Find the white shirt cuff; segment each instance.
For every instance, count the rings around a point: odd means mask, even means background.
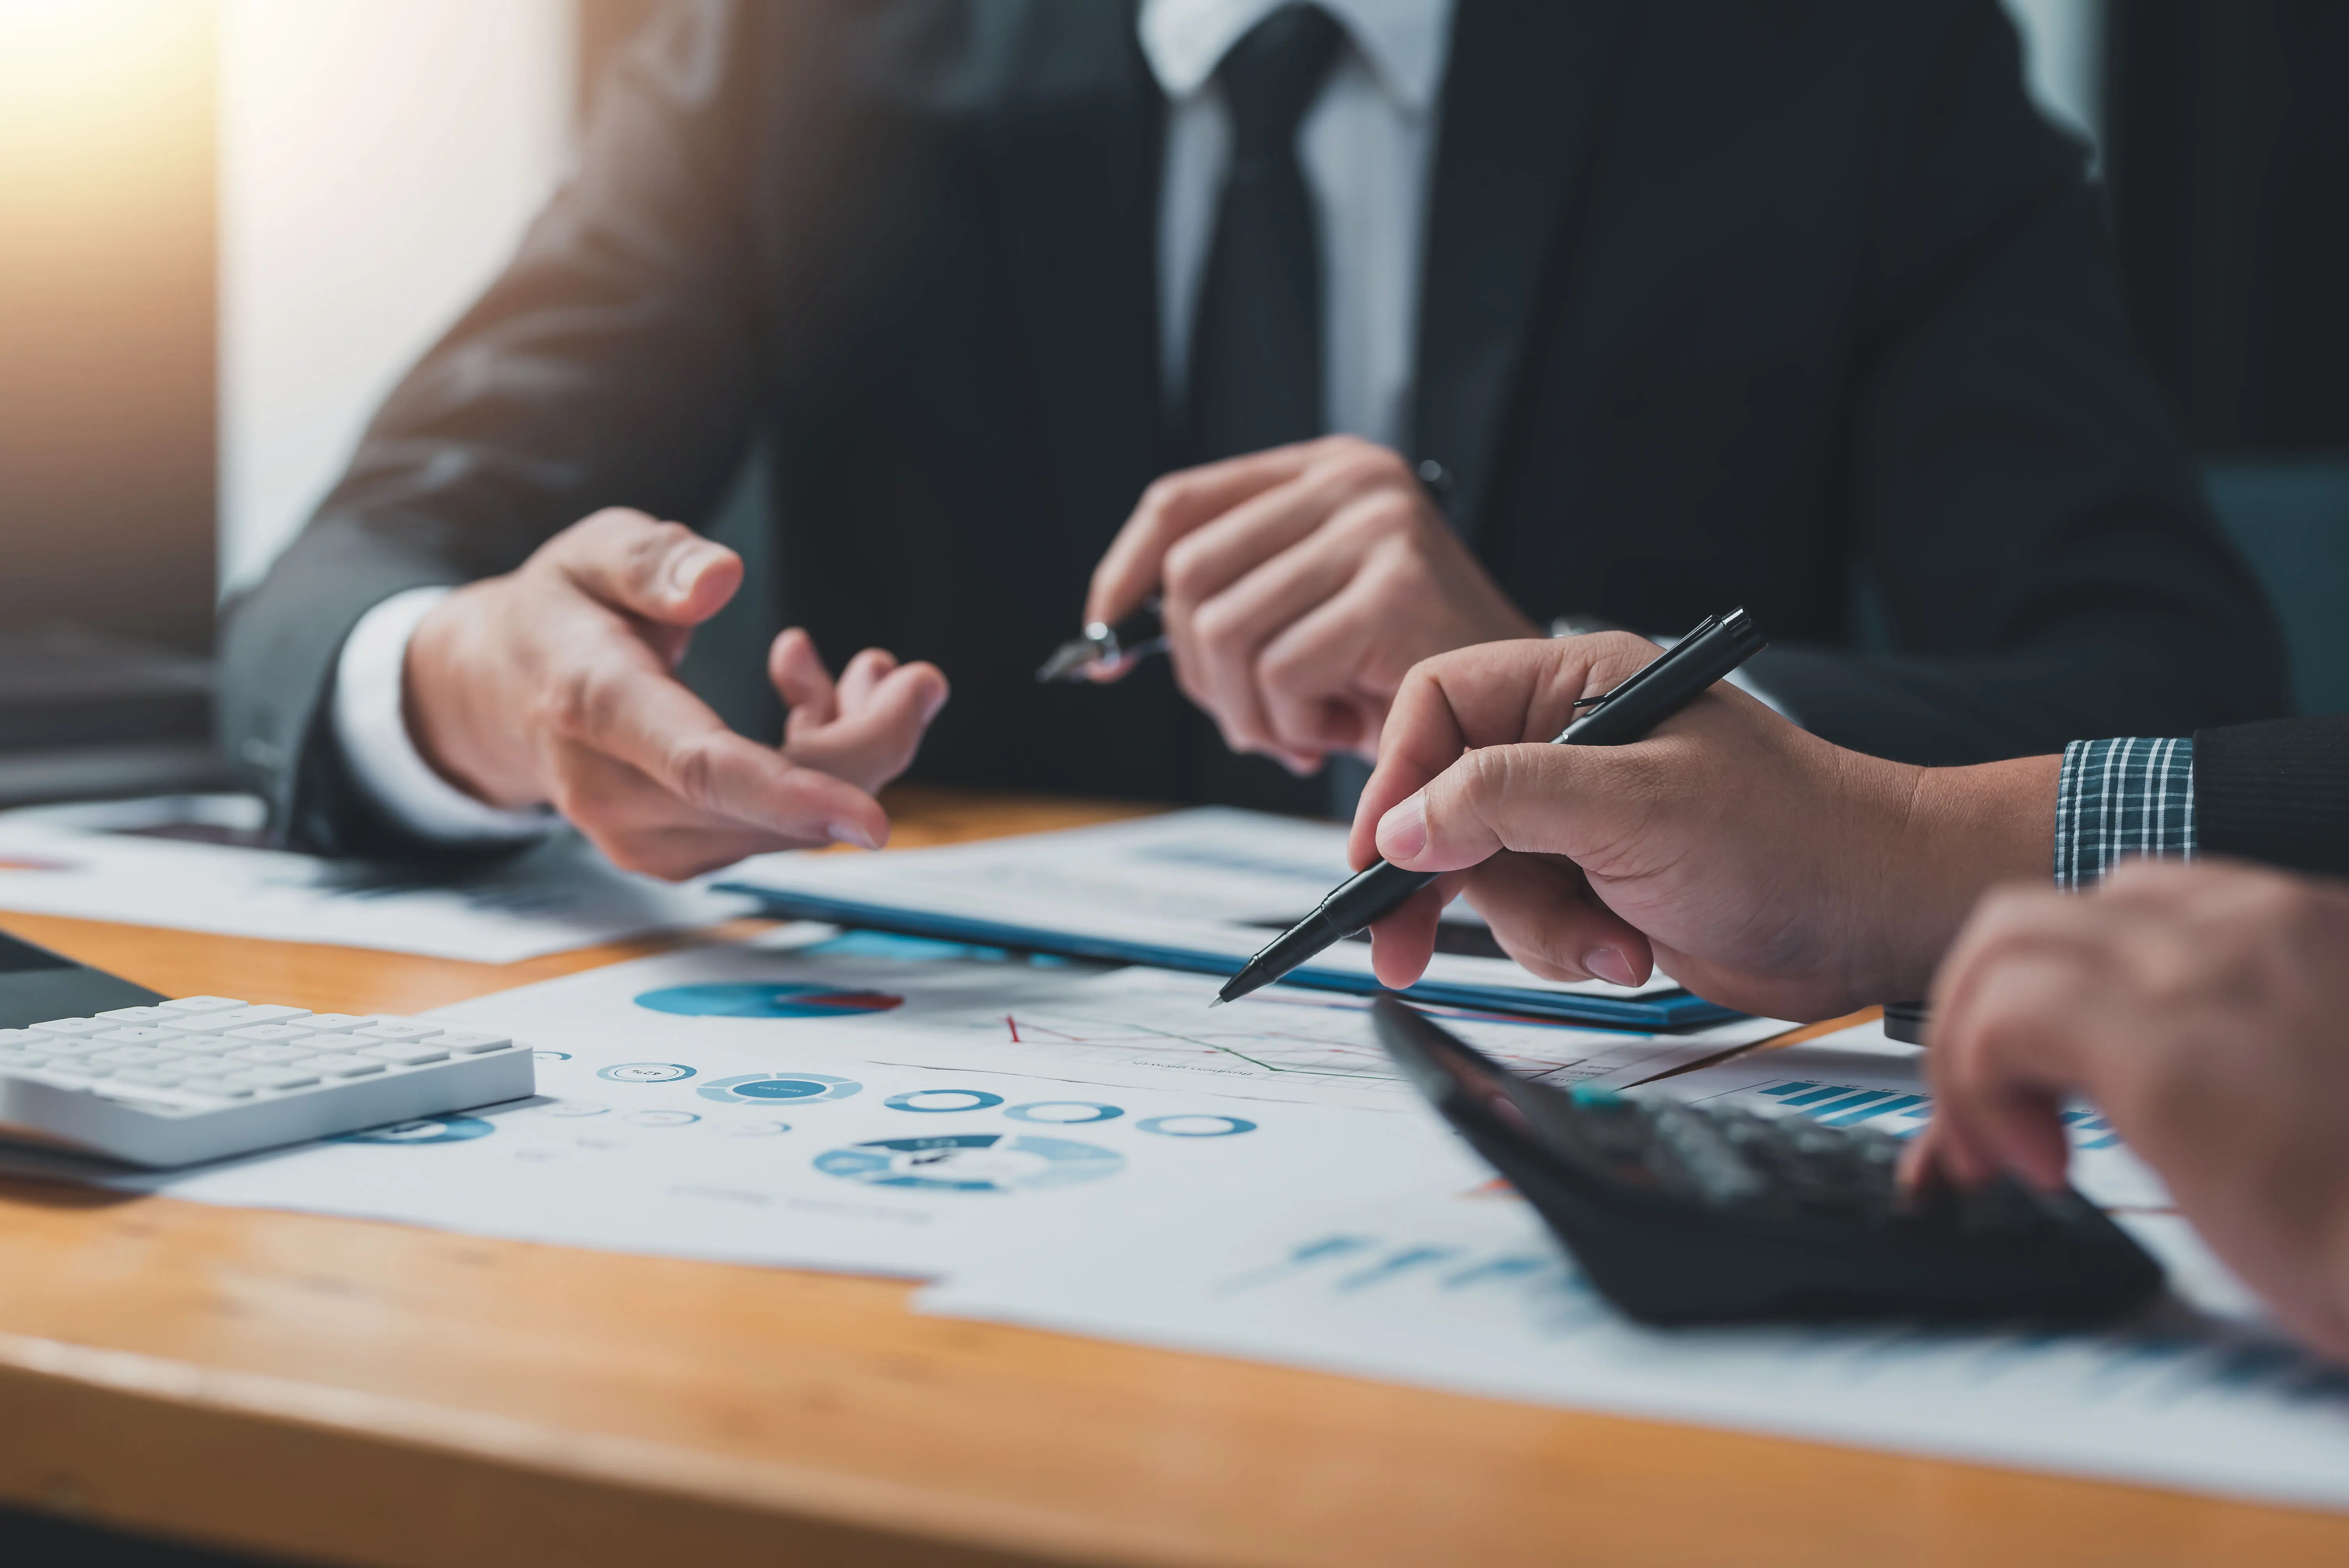
[[[377,604],[355,624],[339,655],[332,717],[335,735],[352,774],[377,803],[402,827],[419,836],[440,842],[514,841],[543,836],[560,824],[552,810],[509,810],[492,807],[462,792],[434,771],[417,748],[405,725],[403,700],[405,654],[417,625],[451,591],[445,587],[424,587],[399,593]]]

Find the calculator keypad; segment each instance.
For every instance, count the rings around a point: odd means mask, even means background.
[[[2054,1230],[2077,1221],[2081,1201],[2066,1193],[2047,1197],[2009,1181],[1961,1192],[1938,1191],[1919,1199],[1902,1191],[1897,1177],[1901,1140],[1877,1130],[1828,1128],[1800,1116],[1766,1117],[1737,1109],[1693,1106],[1578,1091],[1573,1097],[1584,1113],[1573,1133],[1586,1159],[1593,1158],[1619,1181],[1662,1189],[1715,1208],[1751,1208],[1879,1224],[1922,1222],[1975,1236],[2019,1236]]]
[[[381,1015],[312,1015],[299,1008],[201,995],[111,1011],[93,1017],[60,1019],[0,1032],[0,1073],[32,1073],[69,1087],[168,1089],[185,1099],[221,1102],[366,1079],[512,1047],[511,1037],[489,1032],[448,1028],[424,1020]]]

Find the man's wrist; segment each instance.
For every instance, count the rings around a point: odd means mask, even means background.
[[[1891,965],[1898,973],[1895,999],[1923,995],[1933,970],[1983,892],[1998,883],[2044,878],[2054,851],[2056,781],[2061,759],[2052,754],[1961,768],[1917,768],[1897,845],[1885,862],[1889,880],[1879,903],[1896,936]]]
[[[408,647],[418,626],[450,590],[422,588],[394,595],[377,605],[354,626],[338,658],[333,709],[334,732],[350,772],[371,799],[404,830],[426,839],[447,843],[512,841],[543,836],[559,823],[548,810],[502,810],[471,797],[440,777],[423,758],[409,732],[403,706]]]

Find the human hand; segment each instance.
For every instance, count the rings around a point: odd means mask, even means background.
[[[1300,774],[1314,771],[1333,750],[1373,754],[1389,705],[1406,671],[1421,658],[1476,643],[1540,634],[1493,583],[1429,500],[1408,463],[1393,451],[1351,437],[1330,437],[1172,473],[1153,483],[1094,572],[1083,617],[1112,624],[1159,592],[1178,684],[1216,722],[1233,750],[1268,754]]]
[[[902,666],[877,648],[857,655],[835,686],[804,631],[785,631],[771,649],[770,676],[792,710],[783,746],[771,749],[735,734],[674,676],[694,629],[730,600],[743,576],[740,557],[687,530],[622,508],[596,513],[552,538],[515,571],[456,590],[417,627],[404,665],[404,720],[421,754],[447,779],[489,803],[513,809],[551,802],[618,866],[678,880],[761,851],[839,841],[876,849],[888,836],[887,818],[871,792],[904,769],[948,692],[943,675],[926,663]]]
[[[1919,995],[1980,890],[1999,876],[2044,872],[2051,861],[2056,758],[1959,769],[1925,769],[1851,753],[1809,735],[1725,683],[1715,686],[1645,740],[1621,747],[1551,746],[1581,698],[1611,689],[1661,652],[1629,633],[1468,647],[1423,663],[1402,685],[1353,826],[1349,852],[1359,868],[1379,854],[1406,869],[1453,872],[1372,928],[1374,966],[1383,984],[1401,987],[1424,971],[1443,903],[1463,890],[1514,959],[1545,978],[1640,983],[1655,962],[1705,997],[1755,1013],[1798,1018],[1829,1016],[1869,1002]]]
[[[2235,863],[2125,863],[2085,897],[2042,889],[2003,889],[1986,898],[1952,948],[1935,984],[1928,1067],[1935,1101],[1930,1123],[1908,1151],[1907,1176],[1976,1183],[2004,1171],[2049,1190],[2064,1182],[2069,1148],[2059,1111],[2068,1095],[2089,1098],[2127,1143],[2156,1169],[2204,1239],[2297,1333],[2333,1356],[2349,1359],[2349,886]]]

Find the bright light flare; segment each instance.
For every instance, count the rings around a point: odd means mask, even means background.
[[[213,0],[0,0],[0,178],[11,185],[64,171],[58,163],[87,166],[90,159],[123,155],[162,125],[182,118],[191,93],[209,94],[213,67],[214,11]]]

